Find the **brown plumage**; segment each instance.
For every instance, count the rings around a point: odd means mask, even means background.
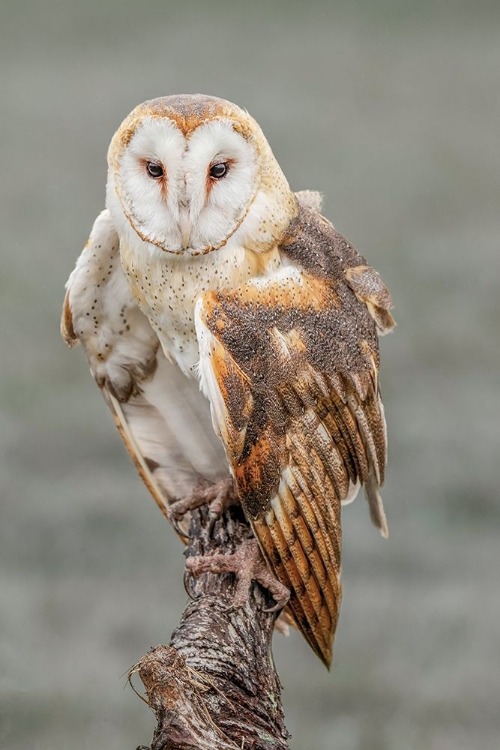
[[[340,602],[341,527],[340,504],[359,481],[366,486],[373,522],[387,535],[386,522],[378,492],[383,479],[386,456],[385,424],[378,386],[379,355],[375,323],[357,285],[355,295],[349,278],[359,279],[358,268],[372,281],[369,286],[371,305],[384,311],[384,331],[393,324],[388,309],[392,304],[384,284],[352,246],[325,220],[303,207],[279,247],[297,265],[278,279],[244,285],[233,291],[213,292],[204,296],[202,321],[213,338],[210,358],[225,412],[217,416],[244,508],[276,577],[294,592],[289,605],[299,626],[316,653],[328,665]]]

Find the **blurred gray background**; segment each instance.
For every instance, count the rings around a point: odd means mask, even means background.
[[[284,699],[293,750],[498,750],[500,743],[499,465],[500,275],[499,244],[500,3],[400,0],[333,2],[191,2],[104,0],[86,2],[5,0],[0,5],[1,304],[0,746],[14,750],[125,750],[150,741],[154,717],[125,684],[124,672],[152,645],[167,643],[184,604],[182,547],[137,477],[87,368],[83,353],[66,351],[58,332],[64,284],[103,204],[108,141],[127,112],[144,99],[175,92],[204,92],[228,98],[248,109],[259,121],[293,187],[323,190],[326,214],[381,273],[393,292],[398,329],[382,342],[382,382],[390,433],[389,469],[384,493],[391,534],[385,543],[371,526],[363,499],[344,510],[344,599],[332,672],[328,675],[298,635],[275,639],[275,653],[284,688]]]

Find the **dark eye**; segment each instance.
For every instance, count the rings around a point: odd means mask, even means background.
[[[210,176],[215,179],[222,179],[227,173],[230,166],[226,163],[219,163],[212,166],[210,170]]]
[[[146,164],[147,171],[150,176],[154,178],[159,178],[163,176],[164,172],[162,166],[157,163],[148,161]]]

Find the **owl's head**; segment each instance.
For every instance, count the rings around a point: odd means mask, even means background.
[[[297,211],[294,196],[258,124],[243,110],[227,101],[202,95],[182,95],[165,97],[146,102],[133,110],[113,137],[108,154],[107,204],[119,234],[130,242],[141,240],[164,251],[180,255],[200,255],[222,247],[233,239],[262,252],[279,239]]]

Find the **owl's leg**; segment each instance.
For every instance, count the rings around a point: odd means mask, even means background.
[[[169,519],[178,533],[183,534],[179,527],[179,524],[187,513],[204,505],[209,505],[209,516],[213,524],[222,514],[229,507],[239,502],[237,492],[232,478],[227,478],[215,484],[195,491],[186,497],[173,503],[169,506],[168,513]]]
[[[207,572],[219,574],[224,573],[232,573],[236,575],[237,582],[234,600],[231,609],[238,608],[244,608],[249,598],[252,581],[256,581],[271,593],[276,602],[275,606],[265,610],[267,612],[273,612],[282,609],[287,603],[290,597],[290,591],[273,576],[266,564],[256,540],[252,539],[243,542],[238,548],[234,554],[192,557],[188,558],[186,562],[186,567],[189,573],[195,577]]]

